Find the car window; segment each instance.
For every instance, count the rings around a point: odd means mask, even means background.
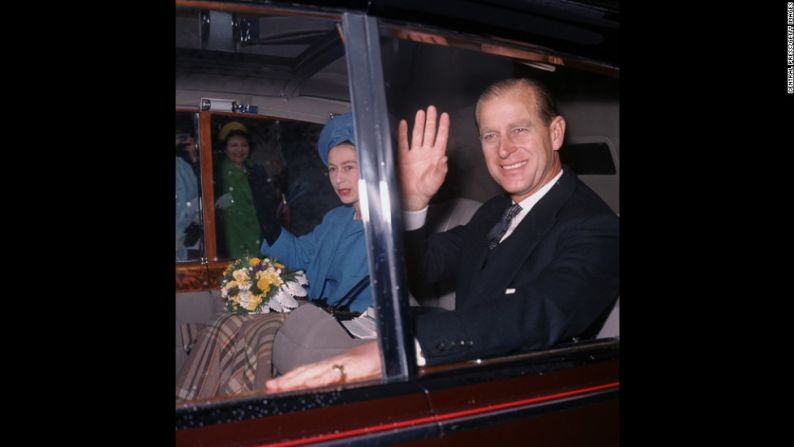
[[[326,161],[318,153],[318,139],[324,125],[351,110],[345,50],[341,35],[341,16],[317,13],[307,17],[296,12],[258,7],[261,13],[241,14],[223,11],[176,8],[176,121],[189,121],[201,160],[195,167],[198,213],[193,213],[202,232],[196,251],[177,262],[176,330],[177,378],[187,392],[177,391],[178,407],[205,400],[226,400],[263,394],[265,378],[287,371],[275,369],[278,364],[293,365],[306,359],[273,360],[274,333],[299,337],[330,325],[334,334],[314,339],[336,344],[337,338],[351,347],[377,336],[377,312],[366,313],[371,294],[369,264],[363,219],[350,195],[360,183],[360,171],[351,170],[359,148],[326,148]],[[244,280],[232,287],[226,280],[241,258],[268,255],[283,273],[301,269],[306,275],[305,296],[299,296],[298,304],[315,298],[333,304],[335,299],[356,298],[347,303],[352,315],[338,310],[336,318],[322,310],[305,324],[287,332],[276,319],[284,307],[271,307],[267,315],[231,315],[263,296]],[[274,221],[281,229],[276,239],[266,244],[267,226]],[[209,371],[204,365],[207,357],[224,365]],[[342,179],[333,173],[345,171],[355,176]],[[209,383],[222,375],[223,382]],[[237,307],[229,307],[233,296]],[[300,338],[283,343],[300,343]],[[360,312],[361,319],[349,319]]]
[[[488,85],[506,78],[526,76],[541,80],[549,86],[567,123],[565,141],[560,151],[562,162],[567,165],[615,211],[619,213],[618,190],[618,79],[616,69],[554,53],[542,48],[526,47],[514,42],[503,42],[426,28],[418,29],[382,20],[381,33],[381,48],[386,98],[391,129],[395,143],[397,124],[401,118],[411,123],[416,110],[432,105],[450,114],[451,126],[448,146],[449,170],[443,185],[431,202],[427,221],[431,231],[441,231],[467,222],[478,205],[501,193],[501,189],[492,179],[485,165],[474,117],[474,107],[480,94]],[[411,292],[423,306],[435,306],[455,310],[455,282],[453,278],[432,287],[413,288]]]
[[[176,157],[175,161],[176,231],[176,253],[175,257],[177,262],[196,261],[204,257],[204,251],[203,220],[201,202],[201,170],[197,114],[188,112],[176,112],[175,117],[175,141]]]
[[[250,136],[250,145],[245,162],[249,177],[259,175],[264,197],[276,211],[278,222],[295,236],[301,236],[310,232],[321,222],[326,213],[342,204],[331,186],[327,169],[317,154],[317,139],[322,128],[320,124],[286,120],[218,114],[211,117],[213,149],[213,183],[216,205],[216,235],[218,259],[225,259],[239,257],[252,250],[246,246],[241,234],[234,234],[246,230],[237,224],[247,217],[228,212],[229,207],[222,202],[235,195],[234,177],[230,174],[233,164],[229,157],[230,150],[222,140],[229,138],[226,134],[236,129],[245,130]],[[252,251],[257,254],[262,239],[254,238],[257,243]]]

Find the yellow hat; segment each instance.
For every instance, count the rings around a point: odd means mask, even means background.
[[[233,131],[241,131],[247,134],[248,132],[247,128],[241,123],[234,121],[232,121],[223,126],[223,127],[218,135],[219,141],[225,141],[229,133]]]

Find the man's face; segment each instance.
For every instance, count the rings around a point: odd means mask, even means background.
[[[195,161],[195,157],[196,147],[195,140],[193,135],[189,133],[178,132],[175,137],[176,145],[183,147],[193,161]]]
[[[176,133],[175,139],[176,141],[176,145],[182,146],[191,145],[191,146],[195,144],[194,138],[191,134],[183,132],[178,132],[180,133]]]
[[[562,145],[565,123],[561,116],[554,118],[549,126],[545,125],[539,113],[534,91],[514,89],[507,93],[489,98],[480,104],[478,119],[481,145],[489,172],[496,182],[512,197],[515,202],[519,202],[536,191],[558,173],[561,165],[557,151]]]

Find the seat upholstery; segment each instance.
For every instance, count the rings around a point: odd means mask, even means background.
[[[599,331],[596,338],[602,338],[619,337],[619,297],[615,303],[611,311],[604,324]]]
[[[187,355],[182,338],[182,325],[189,323],[207,323],[213,321],[218,314],[224,310],[224,302],[220,298],[220,290],[207,291],[176,293],[176,333],[175,337],[176,345],[176,374],[178,372],[185,360]]]
[[[465,198],[457,198],[451,200],[429,205],[426,224],[432,232],[440,232],[445,231],[468,222],[482,203],[477,201]],[[437,287],[429,287],[417,292],[416,300],[424,306],[433,306],[451,310],[455,310],[455,278],[441,282]]]

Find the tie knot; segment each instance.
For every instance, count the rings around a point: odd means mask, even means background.
[[[501,219],[488,234],[489,241],[488,245],[490,249],[494,249],[499,243],[501,239],[506,233],[512,220],[521,210],[521,206],[518,204],[514,204],[505,211]]]
[[[508,223],[520,212],[522,208],[519,204],[514,204],[506,210],[504,215],[503,218]]]

